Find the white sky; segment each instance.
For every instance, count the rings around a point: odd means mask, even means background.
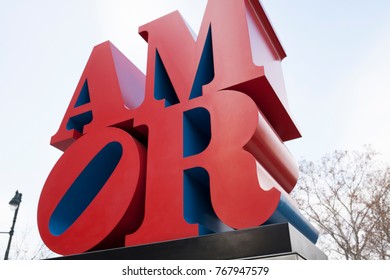
[[[207,0],[144,0],[140,1],[110,0],[76,0],[58,1],[0,0],[0,134],[0,231],[8,231],[11,225],[13,213],[9,210],[8,203],[17,189],[23,193],[23,199],[16,227],[16,238],[29,229],[34,243],[38,238],[36,223],[36,211],[39,195],[47,176],[61,153],[49,144],[50,138],[57,130],[93,47],[109,39],[144,72],[145,68],[147,45],[138,34],[138,26],[178,9],[197,34]],[[390,70],[390,1],[384,0],[367,1],[363,0],[261,0],[287,54],[283,67],[291,111],[304,137],[287,144],[295,157],[315,160],[336,149],[359,149],[365,144],[372,144],[375,149],[383,154],[385,160],[390,163],[390,132],[389,128],[390,112]],[[0,237],[0,259],[5,250],[8,236],[3,233]]]

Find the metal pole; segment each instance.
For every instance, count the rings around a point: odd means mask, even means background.
[[[18,212],[20,205],[19,203],[19,205],[16,209],[15,212],[11,229],[9,233],[9,239],[7,247],[5,254],[4,260],[8,260],[9,253],[12,239],[14,233],[14,229],[17,217]]]

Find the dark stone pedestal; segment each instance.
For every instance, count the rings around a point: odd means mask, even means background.
[[[196,237],[150,244],[92,252],[58,258],[59,259],[84,260],[212,260],[235,259],[307,259],[311,260],[322,259],[327,259],[326,255],[313,244],[290,224],[274,224],[248,229],[208,235]]]

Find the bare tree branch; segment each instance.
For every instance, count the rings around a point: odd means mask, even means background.
[[[363,152],[351,151],[337,151],[324,157],[318,162],[300,161],[300,170],[301,174],[296,189],[293,194],[303,213],[320,229],[324,236],[330,236],[321,245],[333,258],[358,259],[389,259],[390,251],[390,205],[390,182],[389,178],[390,168],[376,160],[377,153],[370,147],[366,147]]]

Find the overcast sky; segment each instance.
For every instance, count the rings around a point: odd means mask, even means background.
[[[49,145],[50,138],[58,128],[93,47],[102,42],[109,40],[143,71],[145,71],[147,45],[138,34],[139,26],[175,10],[179,10],[195,32],[198,32],[207,0],[144,0],[140,1],[110,0],[76,0],[58,1],[0,0],[0,164],[0,231],[8,231],[11,225],[13,213],[9,210],[8,203],[17,189],[24,194],[16,229],[17,239],[29,229],[34,241],[38,239],[36,220],[36,212],[40,191],[52,167],[62,153]],[[390,162],[390,133],[389,129],[390,113],[390,70],[390,0],[315,0],[262,0],[263,5],[288,56],[282,63],[291,112],[304,137],[289,142],[288,147],[297,159],[317,160],[323,155],[337,149],[359,149],[365,144],[372,144],[375,149],[383,154],[383,160]],[[0,257],[5,250],[8,236],[3,233],[0,237]]]

